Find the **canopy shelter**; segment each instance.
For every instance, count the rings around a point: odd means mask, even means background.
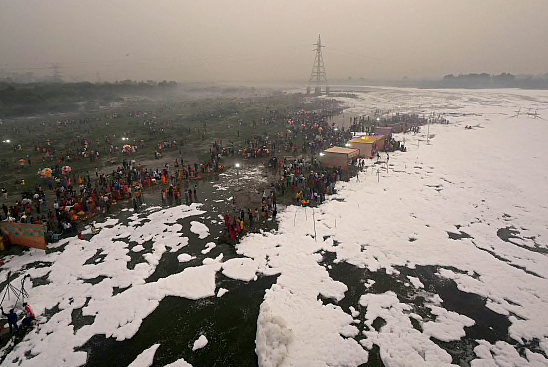
[[[392,136],[393,131],[393,127],[389,126],[382,127],[380,126],[376,126],[374,130],[375,135],[381,135],[388,139],[390,139]]]
[[[39,177],[43,177],[46,178],[51,177],[52,173],[52,170],[49,168],[43,168],[45,169],[38,170],[37,174]]]
[[[364,135],[360,137],[352,139],[348,143],[349,148],[359,149],[359,156],[363,158],[371,158],[379,151],[383,149],[385,137],[381,135]]]
[[[46,244],[44,226],[40,224],[16,223],[8,222],[0,222],[0,233],[6,243],[39,249],[46,250]]]
[[[359,155],[359,149],[348,148],[342,147],[333,147],[323,151],[320,155],[320,163],[322,167],[327,168],[340,168],[344,170],[348,169],[349,164],[356,160]]]

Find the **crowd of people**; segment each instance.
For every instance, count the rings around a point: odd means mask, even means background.
[[[55,167],[52,171],[52,175],[43,179],[46,189],[50,190],[51,195],[47,195],[41,184],[37,184],[32,192],[28,191],[23,192],[21,199],[16,199],[14,205],[8,206],[4,203],[0,212],[0,220],[20,223],[43,224],[50,238],[55,234],[78,234],[78,222],[84,219],[89,219],[97,215],[110,213],[112,205],[123,200],[131,200],[133,207],[137,208],[143,204],[145,190],[157,184],[170,185],[166,190],[169,197],[177,197],[178,187],[172,184],[190,176],[183,172],[190,172],[191,177],[195,175],[195,169],[188,165],[188,171],[181,169],[172,173],[168,167],[153,170],[142,168],[131,161],[124,159],[121,165],[107,175],[96,170],[93,178],[88,172],[84,175],[68,174],[62,174]],[[2,190],[4,202],[8,200],[8,193],[5,186]]]
[[[244,201],[238,206],[234,197],[231,211],[223,215],[227,240],[234,244],[242,234],[259,229],[265,223],[276,219],[279,203],[306,206],[318,206],[326,200],[326,195],[334,194],[336,181],[349,179],[352,171],[336,168],[324,169],[314,156],[322,150],[335,146],[343,146],[352,136],[352,131],[366,123],[363,118],[355,119],[350,128],[338,128],[331,119],[341,111],[335,101],[324,100],[322,107],[314,111],[295,110],[275,111],[269,110],[267,116],[259,121],[252,121],[251,130],[259,125],[281,123],[282,130],[277,133],[257,135],[243,139],[243,143],[239,146],[232,141],[215,140],[211,143],[208,158],[201,162],[183,162],[182,153],[173,163],[157,169],[150,169],[125,156],[120,165],[108,173],[95,168],[95,174],[64,172],[62,165],[72,159],[88,159],[92,162],[99,160],[100,150],[89,148],[89,141],[81,138],[70,142],[68,150],[60,152],[46,144],[36,144],[35,148],[53,167],[50,174],[41,178],[32,191],[24,190],[20,199],[15,200],[14,205],[5,205],[10,198],[6,187],[1,188],[4,203],[0,212],[0,219],[20,223],[42,224],[49,240],[53,241],[64,235],[80,235],[81,223],[98,215],[110,213],[112,206],[121,201],[129,202],[136,211],[144,202],[145,193],[158,186],[162,205],[189,205],[198,200],[197,182],[224,169],[224,159],[235,157],[246,160],[262,160],[274,179],[258,195],[257,200]],[[155,148],[155,154],[166,150],[179,148],[176,140],[161,140]],[[156,134],[158,126],[148,113],[130,112],[131,117],[146,117],[152,135]],[[11,333],[18,331],[17,316],[14,309],[7,313],[2,314],[7,317]],[[104,137],[104,148],[111,153],[118,150],[113,143],[115,135]],[[29,306],[25,305],[24,325],[30,325],[35,316]],[[364,160],[356,164],[355,169],[364,169]],[[119,115],[111,115],[106,119],[116,119]],[[83,120],[82,124],[94,122]]]
[[[402,113],[389,111],[375,110],[372,115],[363,115],[350,117],[350,125],[349,130],[352,132],[363,132],[373,134],[376,126],[391,126],[394,133],[407,132],[417,133],[422,125],[425,125],[429,123],[447,124],[448,120],[442,116],[432,113],[428,115],[420,115],[416,113]]]
[[[242,159],[249,159],[266,158],[266,165],[276,180],[266,189],[262,193],[260,207],[245,207],[237,208],[234,200],[232,212],[224,215],[224,221],[226,233],[230,242],[235,242],[238,236],[247,231],[252,231],[256,229],[258,223],[276,217],[279,202],[290,204],[306,206],[315,206],[324,202],[326,195],[334,193],[335,182],[344,178],[344,174],[341,168],[323,169],[314,155],[326,148],[343,145],[351,137],[351,133],[343,128],[338,128],[331,120],[336,112],[335,105],[327,99],[325,108],[309,112],[302,110],[290,112],[284,116],[285,131],[273,135],[255,136],[244,141],[245,146],[237,150]],[[291,154],[282,158],[278,156],[284,154]],[[309,153],[310,159],[302,158]]]
[[[184,203],[189,204],[196,200],[196,188],[188,188],[188,183],[219,172],[224,169],[223,159],[227,157],[238,157],[251,160],[266,158],[268,167],[278,172],[279,180],[273,184],[274,197],[268,194],[259,216],[271,214],[275,196],[290,193],[292,203],[312,205],[324,202],[326,194],[332,193],[334,183],[344,175],[341,170],[322,170],[314,155],[327,148],[335,146],[343,146],[352,136],[352,130],[366,122],[365,117],[353,118],[350,129],[338,128],[331,119],[342,111],[335,100],[323,99],[317,109],[312,111],[286,108],[282,111],[266,108],[264,117],[245,126],[241,123],[238,129],[249,128],[253,130],[262,125],[281,124],[279,133],[261,134],[245,138],[240,146],[231,141],[215,140],[210,145],[208,159],[202,162],[183,163],[183,157],[177,158],[171,168],[167,163],[163,168],[153,170],[142,167],[129,157],[124,158],[121,165],[108,174],[95,169],[95,175],[64,172],[64,164],[74,159],[89,158],[91,162],[99,159],[100,151],[96,148],[90,148],[91,142],[81,137],[71,140],[65,151],[60,152],[48,141],[34,144],[34,149],[44,155],[43,159],[52,163],[51,173],[30,192],[22,181],[19,187],[25,194],[10,207],[3,203],[0,219],[24,223],[42,223],[49,234],[78,233],[78,221],[110,212],[111,206],[122,200],[129,200],[136,210],[144,201],[143,193],[156,184],[161,184],[160,197],[163,205]],[[86,125],[127,117],[145,119],[144,124],[148,126],[152,135],[168,127],[171,122],[155,120],[153,111],[131,111],[125,114],[111,113],[99,118],[58,121],[48,127],[61,128],[76,124]],[[118,149],[113,143],[117,136],[114,132],[104,137],[104,143],[97,141],[96,146],[103,145],[106,152]],[[160,140],[154,151],[158,152],[179,147],[177,140]],[[397,115],[398,121],[414,123],[419,116]],[[47,199],[43,187],[55,192],[55,200]],[[2,188],[3,201],[7,201],[7,190]],[[129,131],[124,134],[133,137],[135,132]],[[250,208],[245,208],[246,213],[255,212]],[[157,113],[171,107],[163,106]],[[130,154],[138,146],[131,146]],[[181,188],[181,182],[186,182],[185,188]],[[301,158],[291,158],[299,153]],[[141,140],[140,147],[145,145]],[[302,158],[309,155],[310,159]]]
[[[212,173],[217,173],[225,168],[222,163],[223,158],[237,156],[243,159],[268,158],[268,167],[279,172],[279,181],[272,185],[274,192],[266,197],[260,211],[260,218],[273,213],[275,195],[285,196],[289,192],[293,203],[313,205],[325,201],[325,195],[333,192],[334,182],[342,177],[342,172],[321,170],[318,162],[312,157],[322,150],[334,146],[343,146],[351,136],[350,129],[339,128],[330,120],[341,111],[336,101],[327,99],[320,102],[321,107],[311,112],[300,109],[279,111],[268,109],[264,118],[253,122],[250,126],[270,125],[281,122],[282,128],[279,133],[258,135],[243,139],[243,144],[237,147],[233,141],[215,140],[210,146],[209,157],[206,161],[189,164],[177,158],[171,168],[167,164],[161,169],[152,170],[142,167],[129,157],[124,158],[122,164],[109,174],[99,172],[96,167],[94,178],[88,174],[76,174],[62,171],[62,165],[76,156],[98,159],[99,152],[89,148],[90,142],[83,137],[70,141],[68,151],[58,155],[48,144],[35,144],[34,149],[41,152],[54,163],[50,176],[43,178],[43,186],[55,193],[55,202],[46,202],[46,196],[41,185],[37,184],[34,191],[11,206],[2,205],[1,219],[25,223],[42,223],[48,233],[76,233],[79,220],[103,213],[109,213],[112,205],[122,200],[130,200],[135,210],[142,204],[144,191],[156,184],[162,184],[160,195],[163,205],[184,203],[189,204],[196,200],[196,188],[181,188],[181,183],[199,180]],[[152,129],[156,124],[151,112],[130,111],[127,115],[136,118],[148,118],[145,122]],[[176,140],[160,140],[155,151],[178,148]],[[98,120],[89,119],[80,121],[70,120],[58,122],[58,127],[77,123],[90,124]],[[112,149],[112,142],[116,136],[114,133],[105,137],[104,143],[105,149]],[[122,114],[114,113],[103,117],[108,120],[120,118]],[[290,157],[276,158],[285,155],[302,154],[296,159]],[[247,213],[254,212],[251,208],[246,208]],[[301,158],[309,154],[312,159]],[[7,193],[3,191],[3,197],[7,200]]]

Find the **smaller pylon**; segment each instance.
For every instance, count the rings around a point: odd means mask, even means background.
[[[54,64],[51,66],[52,72],[52,81],[58,83],[62,82],[62,76],[60,70],[60,68],[58,64]]]

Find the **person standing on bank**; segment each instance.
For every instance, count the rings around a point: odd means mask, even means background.
[[[18,318],[16,312],[15,314],[14,309],[11,309],[9,313],[5,313],[3,309],[3,308],[0,307],[0,309],[3,315],[7,317],[8,322],[10,330],[10,333],[13,334],[18,331],[18,327],[17,322]]]
[[[25,317],[22,321],[22,325],[26,326],[30,326],[31,323],[34,319],[35,321],[35,315],[28,304],[27,303],[23,303],[25,315]]]

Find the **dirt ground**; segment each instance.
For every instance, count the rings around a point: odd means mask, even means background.
[[[121,164],[123,159],[134,160],[144,168],[152,170],[164,168],[166,164],[173,171],[176,158],[184,164],[207,161],[211,144],[214,140],[223,140],[225,146],[230,142],[237,148],[245,145],[245,139],[258,135],[272,134],[284,129],[284,123],[260,124],[255,128],[251,127],[251,121],[261,121],[278,111],[300,110],[311,103],[311,99],[301,96],[266,95],[258,98],[225,98],[172,102],[169,106],[164,103],[149,103],[144,106],[121,106],[96,114],[86,112],[61,117],[75,119],[100,115],[101,120],[92,126],[100,130],[91,132],[91,127],[75,124],[73,129],[67,129],[66,134],[54,128],[51,132],[28,129],[28,140],[22,140],[23,150],[8,153],[14,161],[32,149],[33,144],[50,139],[60,150],[70,147],[69,140],[91,134],[89,138],[91,142],[105,133],[115,133],[118,140],[130,129],[134,130],[134,140],[139,141],[142,136],[145,140],[145,147],[128,156],[120,154],[102,154],[100,161],[90,162],[86,160],[71,163],[74,174],[88,174],[95,180],[95,167],[101,173],[109,174]],[[279,183],[280,171],[267,167],[268,158],[244,159],[236,155],[231,157],[223,157],[221,162],[225,168],[222,173],[205,175],[201,181],[181,181],[181,189],[193,188],[196,184],[199,193],[198,199],[205,197],[215,200],[215,193],[221,185],[231,192],[238,210],[260,209],[263,190],[268,194],[271,183]],[[37,178],[36,171],[49,163],[40,161],[40,157],[31,155],[34,164],[14,170],[5,170],[0,179],[0,185],[8,185],[9,199],[0,201],[9,206],[21,199],[20,191],[33,191],[36,184],[41,184],[46,194],[47,209],[52,209],[55,198],[54,192],[46,189],[44,182]],[[150,137],[139,121],[129,117],[116,120],[104,119],[110,113],[125,113],[139,109],[146,110],[159,109],[157,129],[163,128],[161,134]],[[143,190],[143,199],[149,205],[161,205],[161,184]],[[179,145],[170,149],[164,149],[159,159],[154,159],[154,151],[158,141],[177,140]],[[131,200],[122,200],[110,208],[110,213],[97,215],[92,221],[117,212],[132,205]],[[286,192],[285,196],[277,195],[278,210],[293,203],[291,192]],[[15,177],[24,177],[27,181],[26,187],[17,189],[9,185]],[[24,120],[26,124],[39,124],[40,116]],[[79,222],[79,230],[88,224],[89,220]],[[14,247],[9,252],[3,252],[4,256],[19,251]],[[335,123],[342,123],[343,117],[335,117]],[[280,153],[281,156],[292,156],[288,153]],[[318,107],[310,105],[311,110]],[[350,120],[345,114],[344,120]],[[236,168],[236,163],[240,164],[240,168]]]

